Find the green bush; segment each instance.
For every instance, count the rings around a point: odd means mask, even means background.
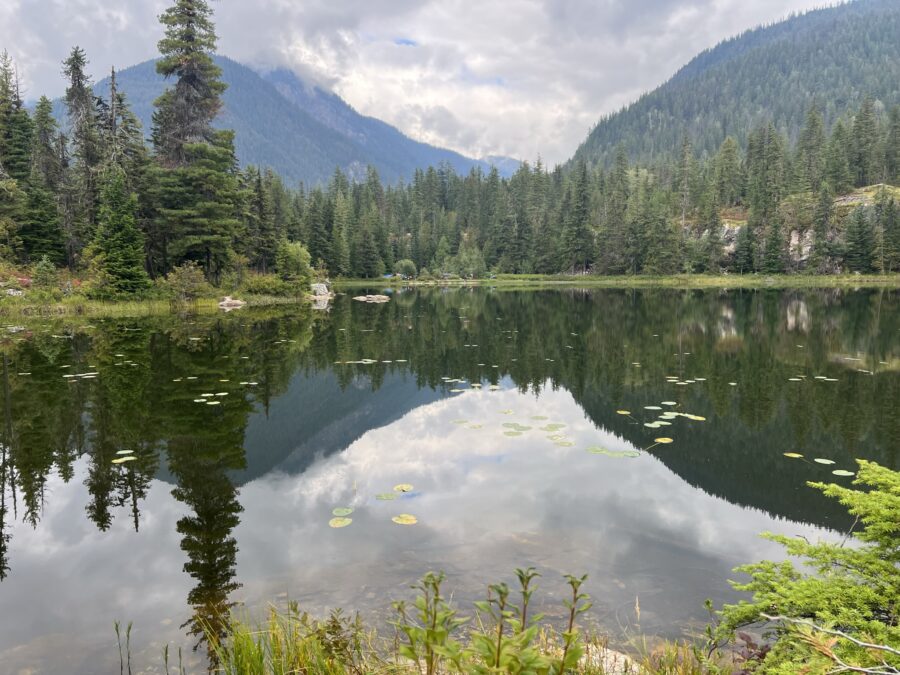
[[[279,243],[276,253],[276,268],[281,279],[299,285],[308,285],[313,275],[311,264],[311,257],[308,251],[301,243],[284,240]]]
[[[299,286],[284,280],[273,274],[251,274],[245,276],[244,281],[241,287],[241,292],[250,295],[285,297],[300,294]]]
[[[394,264],[394,273],[409,278],[416,278],[417,270],[415,263],[409,259],[401,259]]]
[[[770,534],[763,536],[782,545],[790,555],[801,560],[800,570],[789,561],[779,563],[765,561],[737,568],[750,576],[750,582],[734,584],[736,589],[754,594],[752,600],[724,606],[718,637],[731,640],[740,627],[763,622],[772,645],[761,649],[752,668],[753,672],[782,674],[839,672],[900,673],[900,473],[859,459],[859,471],[854,483],[864,489],[854,490],[833,484],[813,483],[809,485],[838,500],[857,518],[863,530],[855,535],[859,545],[819,542]]]
[[[189,302],[202,296],[212,294],[212,289],[206,280],[201,268],[195,262],[186,262],[172,270],[160,284],[167,295],[177,302]]]
[[[32,286],[37,289],[46,290],[56,289],[58,282],[58,273],[54,264],[49,259],[45,254],[34,266],[32,272]]]

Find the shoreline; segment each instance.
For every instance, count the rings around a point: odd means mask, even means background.
[[[709,288],[718,289],[865,288],[900,288],[900,273],[885,275],[702,275],[643,276],[639,275],[603,276],[580,275],[576,276],[548,275],[500,275],[491,279],[408,280],[392,279],[340,279],[333,282],[334,288],[397,287],[516,287],[525,288],[580,287],[603,288],[667,288],[688,290]]]

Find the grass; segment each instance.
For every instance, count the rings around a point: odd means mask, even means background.
[[[233,615],[223,627],[205,626],[210,656],[210,671],[230,675],[285,675],[295,673],[334,675],[442,675],[450,673],[561,675],[566,672],[581,675],[725,675],[734,672],[735,659],[718,653],[708,657],[708,643],[666,642],[652,649],[644,639],[632,642],[630,657],[610,649],[607,639],[579,626],[579,617],[591,607],[590,598],[580,590],[586,577],[565,576],[569,592],[561,625],[552,626],[530,608],[538,574],[532,568],[516,570],[518,586],[490,585],[486,600],[474,603],[472,616],[464,616],[442,595],[443,574],[428,573],[415,588],[419,594],[413,603],[393,602],[396,617],[387,636],[366,627],[358,616],[350,618],[337,610],[324,620],[312,618],[290,602],[285,610],[271,606],[265,619],[257,624]]]
[[[634,275],[612,276],[576,276],[527,274],[515,275],[502,274],[493,279],[425,281],[408,281],[389,279],[363,279],[339,280],[334,283],[336,288],[426,286],[469,286],[473,285],[497,287],[544,288],[567,286],[610,288],[640,288],[713,289],[760,288],[784,289],[799,288],[900,288],[900,274],[872,275],[776,275],[753,274],[743,275],[688,275],[654,276]]]
[[[194,313],[215,312],[220,311],[218,306],[219,298],[199,298],[187,303],[176,303],[163,299],[127,300],[107,301],[93,300],[80,296],[67,297],[60,300],[38,301],[25,296],[20,298],[6,297],[0,299],[0,317],[54,317],[59,316],[126,317],[154,316],[189,312]],[[280,305],[295,305],[307,302],[307,297],[244,296],[248,307],[262,307]]]

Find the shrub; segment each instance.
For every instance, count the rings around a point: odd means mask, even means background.
[[[900,672],[900,473],[859,459],[859,471],[854,483],[869,489],[855,490],[832,484],[812,483],[808,484],[844,504],[864,528],[857,536],[860,546],[824,542],[812,543],[804,539],[768,534],[764,537],[783,545],[790,555],[802,559],[802,568],[798,569],[789,561],[778,563],[766,561],[737,568],[750,576],[750,582],[733,584],[738,590],[752,592],[753,599],[724,607],[718,633],[719,638],[731,639],[740,627],[761,622],[766,624],[766,636],[773,640],[772,648],[759,658],[758,672],[769,673],[869,672],[890,673]]]
[[[244,282],[241,287],[242,292],[251,295],[272,296],[283,297],[297,294],[298,290],[298,286],[290,283],[272,274],[251,274],[244,277]]]
[[[395,263],[394,268],[395,273],[408,278],[414,278],[418,272],[415,263],[409,259],[401,259]]]
[[[44,255],[39,262],[34,265],[32,273],[31,283],[36,289],[47,290],[54,289],[58,283],[58,275],[56,267],[49,259],[47,255]]]
[[[297,284],[307,285],[312,277],[311,257],[308,251],[301,243],[283,240],[279,243],[276,253],[276,268],[281,279],[290,282]]]
[[[186,262],[171,271],[166,277],[162,284],[167,293],[177,302],[188,302],[194,300],[202,295],[209,294],[212,290],[199,266],[193,262]]]

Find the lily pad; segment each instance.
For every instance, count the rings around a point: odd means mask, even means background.
[[[575,443],[571,441],[557,441],[554,445],[561,447],[572,447],[576,444]]]
[[[337,517],[330,519],[328,524],[332,528],[342,528],[348,526],[352,523],[352,519],[347,517]]]
[[[672,438],[665,437],[662,437],[654,439],[656,443],[663,444],[669,444],[674,442]]]
[[[123,464],[129,461],[133,461],[137,459],[136,457],[132,455],[120,457],[111,461],[114,464]]]
[[[510,430],[511,431],[506,431],[505,430],[504,435],[510,437],[515,437],[522,436],[523,432]]]
[[[644,406],[644,409],[648,410],[652,410],[656,411],[657,410],[661,410],[661,408],[660,406],[650,405],[648,406]]]
[[[835,464],[835,461],[829,459],[821,458],[816,458],[813,460],[817,463],[825,465],[831,465]]]
[[[400,514],[393,517],[392,520],[395,523],[401,525],[415,525],[418,521],[416,517],[410,514]]]
[[[624,410],[617,410],[616,413],[620,415],[630,415],[631,413],[630,411],[626,410],[622,409]]]
[[[846,470],[834,470],[832,473],[837,476],[848,477],[856,475],[854,474],[856,473]]]
[[[803,455],[799,453],[789,452],[783,454],[785,455],[783,456],[794,459],[803,457]]]
[[[347,507],[340,507],[333,509],[332,514],[338,517],[344,517],[348,516],[353,513],[354,509]]]
[[[412,484],[399,484],[394,486],[393,491],[400,493],[405,493],[412,492],[414,488]]]
[[[586,449],[586,451],[592,454],[609,456],[615,458],[635,458],[640,456],[639,452],[633,450],[617,451],[608,450],[608,449],[597,446],[593,446]]]
[[[676,406],[677,404],[677,402],[673,401],[664,401],[660,403],[666,406]]]
[[[396,499],[397,495],[396,493],[383,493],[376,495],[376,499],[382,501],[391,501]]]

